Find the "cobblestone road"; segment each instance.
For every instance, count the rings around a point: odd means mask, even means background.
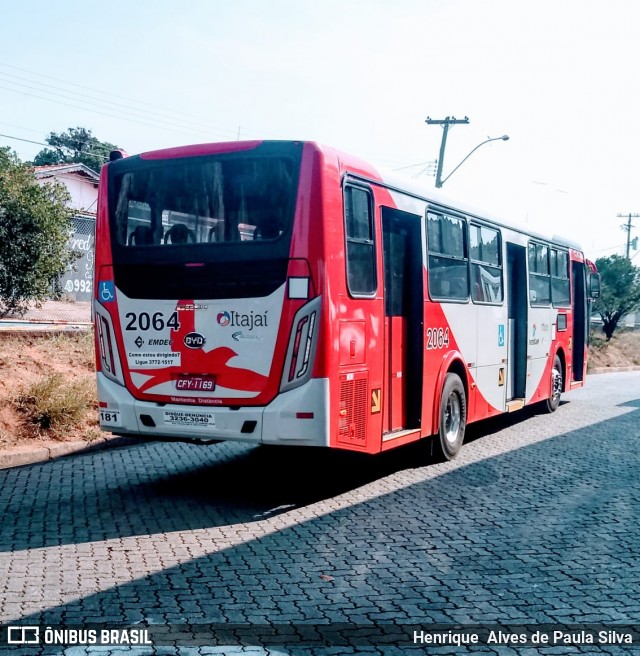
[[[97,622],[167,624],[211,623],[260,624],[340,623],[491,624],[640,624],[640,373],[624,373],[590,377],[587,388],[571,393],[553,417],[529,411],[472,427],[460,457],[453,463],[429,464],[421,444],[373,458],[310,450],[257,448],[226,443],[210,447],[155,443],[95,453],[1,472],[0,620],[43,626]],[[402,654],[411,648],[360,645],[355,647],[305,648],[157,648],[70,647],[45,653],[94,654]],[[496,647],[474,647],[474,653],[575,653],[574,647]],[[626,647],[584,647],[582,653],[630,653]],[[451,647],[434,653],[460,653],[463,649]],[[36,650],[24,647],[14,653],[35,654]]]

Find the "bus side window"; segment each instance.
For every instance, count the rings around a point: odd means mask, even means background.
[[[502,303],[503,297],[501,249],[500,232],[495,229],[474,224],[469,225],[472,286],[471,290],[473,302],[496,304]]]
[[[571,297],[569,279],[569,263],[568,252],[560,249],[551,249],[551,294],[552,302],[554,307],[570,307],[571,303]]]
[[[372,201],[370,192],[366,188],[347,185],[344,190],[344,208],[347,276],[348,288],[351,294],[355,296],[371,296],[377,289]]]
[[[477,302],[483,302],[485,301],[480,270],[480,267],[476,266],[472,266],[472,299]]]
[[[460,218],[446,216],[441,214],[429,213],[427,219],[427,234],[429,281],[429,293],[432,298],[445,300],[466,301],[469,297],[468,259],[467,254],[466,231],[466,221]]]
[[[529,297],[531,305],[542,306],[549,306],[551,302],[551,291],[549,265],[549,249],[546,245],[534,242],[530,242],[528,251],[529,269]]]

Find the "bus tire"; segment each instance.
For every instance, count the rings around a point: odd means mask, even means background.
[[[551,413],[555,411],[560,404],[562,390],[564,381],[563,376],[562,364],[559,356],[556,354],[551,371],[551,396],[544,402],[544,406],[547,412]]]
[[[439,432],[435,439],[436,455],[443,460],[452,460],[457,456],[463,443],[467,416],[467,406],[465,390],[460,377],[454,373],[448,373],[445,378],[440,401],[439,424]]]

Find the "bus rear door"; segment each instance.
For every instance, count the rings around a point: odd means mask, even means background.
[[[407,429],[415,429],[420,427],[420,409],[422,392],[423,302],[422,266],[420,228],[421,220],[419,216],[382,206],[382,220],[385,308],[385,372],[383,433],[388,434]]]

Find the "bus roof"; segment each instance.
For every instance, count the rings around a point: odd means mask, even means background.
[[[357,170],[363,162],[355,157],[356,169],[352,169],[349,155],[340,154],[341,169],[342,173],[383,186],[391,190],[410,195],[442,208],[462,213],[540,240],[545,241],[583,252],[581,246],[576,242],[563,236],[556,235],[550,236],[532,231],[472,205],[455,200],[437,189],[430,189],[389,169],[369,165],[373,174],[370,178]]]

